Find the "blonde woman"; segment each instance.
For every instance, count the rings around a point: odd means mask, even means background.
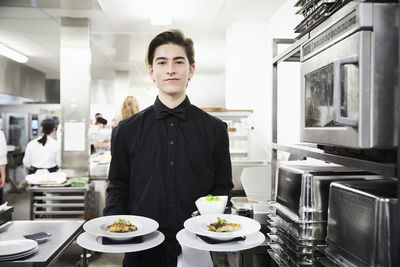
[[[127,96],[124,101],[121,110],[121,120],[122,120],[126,119],[139,112],[139,105],[137,99],[133,96]]]
[[[121,121],[126,119],[129,118],[135,114],[139,112],[139,104],[137,100],[134,96],[127,96],[124,101],[121,110]],[[114,145],[114,143],[118,128],[118,126],[117,126],[112,129],[111,142],[111,152],[112,154],[112,149]]]

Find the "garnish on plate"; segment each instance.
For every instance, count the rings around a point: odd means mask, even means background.
[[[220,200],[218,196],[213,196],[210,194],[206,196],[205,201],[219,201]]]
[[[136,231],[137,229],[138,228],[134,225],[128,220],[123,219],[119,219],[112,224],[107,226],[107,231],[112,232],[124,233]]]

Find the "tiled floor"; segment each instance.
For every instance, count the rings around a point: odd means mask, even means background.
[[[13,220],[29,220],[29,194],[25,192],[23,193],[8,193],[4,195],[4,201],[7,201],[9,205],[14,207]],[[59,259],[53,266],[62,267],[76,266],[80,266],[80,259],[82,250],[76,242],[74,242],[66,249]],[[88,265],[91,267],[107,267],[122,266],[123,254],[108,254],[96,253],[91,256]]]

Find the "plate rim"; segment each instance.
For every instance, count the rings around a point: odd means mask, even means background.
[[[143,216],[137,215],[109,215],[107,216],[103,216],[92,219],[84,223],[83,228],[85,231],[90,233],[91,234],[99,236],[103,236],[111,238],[120,239],[124,239],[137,236],[142,236],[150,233],[156,231],[159,227],[159,223],[155,220],[151,218]],[[110,218],[110,219],[110,220],[114,220],[121,218],[126,219],[132,222],[133,224],[134,219],[130,219],[126,217],[134,217],[140,219],[138,220],[143,220],[148,221],[145,223],[153,223],[152,227],[146,230],[138,229],[138,231],[131,232],[127,233],[123,233],[124,235],[125,236],[120,236],[121,233],[114,233],[99,231],[92,231],[92,229],[88,229],[89,225],[92,224],[96,223],[96,221],[105,220],[105,218]],[[115,217],[115,219],[111,219],[112,217]]]
[[[103,245],[98,243],[96,239],[102,237],[100,236],[93,235],[87,232],[83,232],[76,238],[78,245],[84,248],[105,253],[125,253],[141,251],[145,250],[150,249],[159,245],[164,242],[165,238],[164,234],[157,230],[156,230],[151,233],[147,234],[149,235],[154,234],[158,235],[154,239],[154,243],[150,247],[146,246],[144,249],[139,249],[143,247],[143,244],[145,244],[146,240],[141,243],[129,244],[123,244]],[[96,242],[98,245],[98,247],[87,247],[83,246],[82,242]],[[102,249],[103,247],[108,248],[115,248],[111,250]],[[132,246],[133,247],[139,248],[132,250]],[[126,248],[131,247],[131,250]],[[146,241],[149,242],[151,241]]]
[[[203,235],[208,237],[215,238],[225,239],[249,235],[258,231],[262,228],[259,222],[251,218],[250,218],[243,216],[233,214],[229,214],[213,215],[209,214],[211,215],[203,215],[197,216],[187,219],[184,223],[184,228],[190,232],[195,233],[193,234]],[[245,220],[253,223],[257,226],[254,230],[245,232],[241,231],[218,233],[210,231],[204,231],[204,230],[201,226],[196,229],[188,228],[189,224],[192,220],[193,221],[201,220],[203,217],[205,221],[208,218],[215,217],[221,217],[233,217],[233,219],[228,219],[234,221],[236,217],[238,221],[239,220]],[[196,223],[200,224],[203,222],[198,222]]]
[[[254,235],[255,238],[259,238],[263,240],[255,240],[254,243],[248,244],[243,244],[244,241],[240,243],[236,241],[236,243],[231,243],[228,246],[227,243],[215,244],[208,244],[203,241],[201,241],[194,237],[194,244],[183,243],[181,238],[192,238],[191,234],[195,236],[195,234],[191,232],[186,229],[182,229],[177,233],[176,238],[181,245],[187,246],[195,249],[209,251],[223,252],[234,251],[238,251],[250,249],[261,245],[265,240],[265,236],[262,232],[258,231],[252,234],[246,236],[246,240],[249,241],[249,237]],[[199,246],[203,244],[205,246]]]
[[[30,246],[29,249],[27,249],[12,253],[13,254],[1,254],[1,251],[0,253],[0,257],[4,257],[21,254],[32,250],[38,247],[38,242],[34,240],[26,239],[16,239],[14,240],[6,240],[0,241],[0,243],[5,243],[20,242],[25,243]]]

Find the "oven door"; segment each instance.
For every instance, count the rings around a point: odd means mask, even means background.
[[[371,51],[370,47],[371,31],[358,31],[305,60],[301,65],[301,141],[321,144],[359,148],[370,148],[370,143],[370,96],[370,81]]]

